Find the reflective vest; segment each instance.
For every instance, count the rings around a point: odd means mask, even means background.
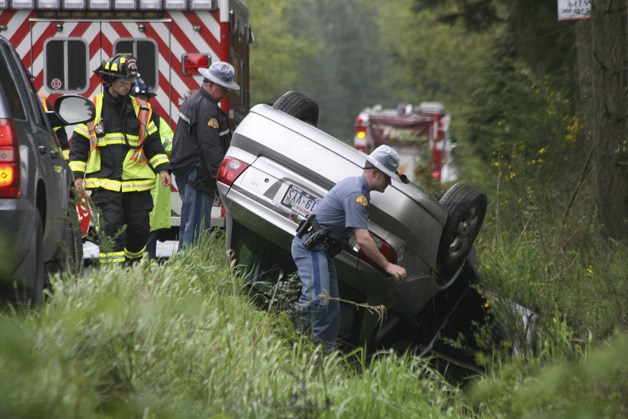
[[[70,161],[70,168],[75,171],[82,171],[86,173],[85,188],[102,188],[114,191],[129,192],[150,190],[155,184],[155,173],[147,163],[149,163],[142,148],[145,137],[154,133],[158,129],[150,119],[152,112],[150,105],[146,102],[138,98],[130,96],[135,114],[140,121],[139,135],[127,134],[119,133],[107,133],[103,136],[98,136],[94,129],[101,121],[104,98],[102,93],[93,98],[96,114],[89,127],[85,123],[75,126],[75,133],[82,135],[89,140],[90,149],[87,163],[76,161]],[[100,148],[115,144],[127,145],[131,147],[124,159],[123,163],[122,180],[103,178],[90,177],[89,174],[99,172],[101,164]],[[165,154],[159,154],[151,158],[150,163],[154,168],[169,161]]]
[[[151,190],[154,205],[150,215],[150,231],[169,228],[171,227],[171,191],[169,187],[165,187],[161,185],[161,178],[159,174],[156,177],[156,183],[155,188]],[[167,154],[170,155],[172,148],[172,141],[174,134],[167,122],[163,118],[159,118],[160,122],[159,127],[159,131],[162,144]]]

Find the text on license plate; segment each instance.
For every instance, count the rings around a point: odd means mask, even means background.
[[[296,187],[291,185],[288,189],[282,200],[282,204],[283,204],[291,208],[304,215],[309,215],[314,209],[316,205],[320,200],[307,193]]]

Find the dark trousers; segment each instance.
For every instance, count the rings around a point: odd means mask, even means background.
[[[111,252],[124,252],[128,260],[140,257],[145,248],[150,231],[149,214],[153,207],[153,201],[150,191],[134,192],[115,192],[103,189],[97,189],[92,194],[92,201],[100,210],[102,218],[102,232],[113,241]],[[125,225],[127,230],[122,231]]]

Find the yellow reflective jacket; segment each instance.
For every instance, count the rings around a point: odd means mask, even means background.
[[[101,93],[93,98],[96,111],[95,119],[89,124],[79,124],[75,128],[71,146],[69,164],[76,178],[85,176],[85,186],[90,189],[99,188],[123,192],[143,191],[152,189],[155,184],[155,173],[164,170],[170,170],[169,160],[156,134],[157,128],[151,119],[152,111],[150,104],[133,96],[129,96],[135,116],[139,122],[137,132],[102,132],[99,136],[96,131],[103,115],[104,94]],[[121,146],[126,154],[122,162],[109,162],[109,166],[113,165],[118,167],[119,176],[113,176],[109,173],[101,173],[102,165],[102,153],[110,146]],[[111,114],[116,115],[112,109]]]

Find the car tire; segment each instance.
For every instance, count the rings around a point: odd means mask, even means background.
[[[457,183],[445,193],[440,202],[447,212],[448,216],[438,249],[436,284],[439,289],[444,289],[450,286],[458,276],[481,228],[487,210],[487,196],[471,186],[464,183]]]
[[[31,264],[29,273],[24,278],[20,278],[21,283],[18,284],[17,295],[17,300],[18,304],[29,305],[36,307],[40,307],[43,301],[44,270],[43,251],[43,228],[40,213],[35,210],[34,225],[34,229],[29,248],[32,255],[27,256]]]
[[[315,126],[317,126],[319,115],[319,107],[312,99],[300,93],[293,91],[289,91],[285,93],[274,102],[273,107],[296,118]]]

